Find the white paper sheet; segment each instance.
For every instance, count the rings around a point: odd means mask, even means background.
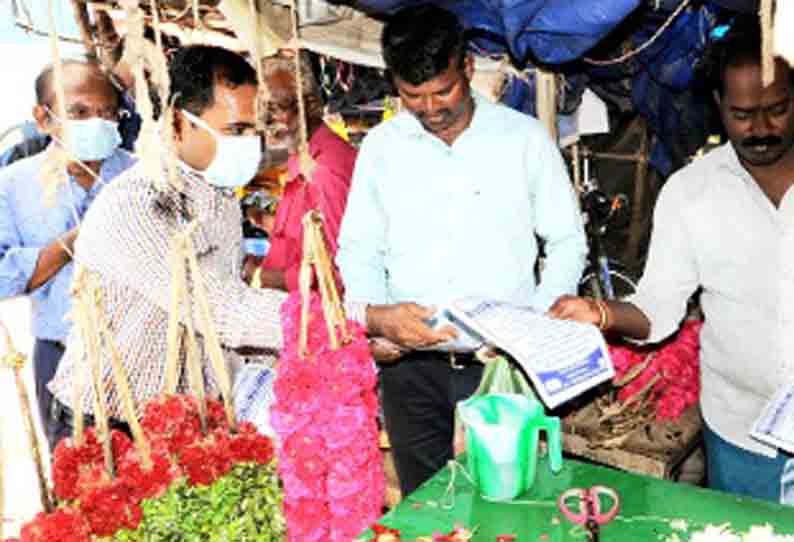
[[[466,298],[452,303],[449,308],[451,313],[490,343],[509,353],[523,368],[531,379],[542,400],[549,408],[553,408],[614,377],[614,369],[604,340],[599,330],[594,326],[571,321],[553,319],[530,308],[475,298]]]

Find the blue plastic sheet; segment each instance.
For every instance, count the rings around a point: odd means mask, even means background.
[[[640,5],[641,0],[612,0],[601,2],[589,0],[515,0],[499,1],[476,0],[467,2],[441,1],[434,3],[457,14],[465,28],[480,37],[477,41],[481,50],[494,53],[508,51],[520,64],[532,58],[547,64],[558,64],[575,60],[599,42],[629,14]],[[403,7],[420,3],[415,1],[385,0],[364,0],[357,3],[362,7],[378,12],[391,13]]]
[[[694,2],[675,19],[653,44],[626,62],[610,66],[595,66],[582,60],[583,55],[607,60],[621,55],[627,38],[629,45],[636,48],[645,43],[681,4],[681,0],[612,0],[595,2],[591,0],[471,0],[464,2],[442,0],[434,3],[456,13],[472,38],[471,47],[480,54],[509,54],[517,66],[528,66],[525,78],[512,78],[508,83],[502,100],[506,105],[528,114],[535,114],[535,94],[532,64],[557,65],[566,76],[565,96],[558,111],[563,114],[575,107],[585,86],[592,88],[614,110],[622,112],[637,111],[644,117],[655,136],[650,163],[665,176],[684,164],[688,156],[701,146],[712,129],[708,96],[692,84],[696,75],[695,70],[709,40],[709,32],[717,23],[718,16],[736,4],[746,4],[755,0],[715,0],[711,2]],[[406,6],[423,2],[400,0],[359,0],[359,5],[377,12],[390,13]]]

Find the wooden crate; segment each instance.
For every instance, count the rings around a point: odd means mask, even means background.
[[[653,423],[645,428],[636,430],[620,447],[606,448],[595,444],[603,432],[598,422],[598,411],[593,403],[563,417],[563,449],[569,454],[623,470],[659,478],[674,479],[683,462],[696,448],[700,442],[702,423],[699,409],[695,407],[688,409],[677,422]]]

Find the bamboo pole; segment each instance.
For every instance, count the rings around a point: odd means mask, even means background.
[[[181,237],[178,233],[171,242],[170,290],[169,317],[167,331],[167,343],[165,393],[171,395],[176,393],[178,384],[181,334],[180,317],[182,302],[186,295],[184,260],[180,249],[182,245]]]
[[[536,108],[537,118],[541,121],[548,131],[553,141],[558,141],[557,112],[556,108],[558,85],[557,78],[554,73],[538,67],[535,71],[536,91]]]
[[[309,354],[308,347],[308,325],[310,309],[310,297],[312,277],[312,266],[314,257],[312,243],[312,239],[307,228],[306,214],[303,218],[304,229],[302,243],[302,257],[299,275],[299,289],[301,297],[301,315],[299,335],[299,343],[298,354],[301,359],[307,358]]]
[[[45,201],[53,203],[58,184],[68,182],[66,167],[68,160],[67,155],[71,154],[72,142],[69,126],[65,121],[67,117],[65,94],[63,84],[63,67],[59,50],[54,11],[54,0],[48,0],[48,15],[50,31],[50,43],[52,59],[53,73],[52,87],[55,95],[55,112],[60,122],[60,133],[61,145],[54,146],[43,167],[43,175],[48,162],[53,167],[52,174],[47,174],[47,187],[45,191]]]
[[[72,389],[72,412],[82,412],[83,396],[85,385],[85,377],[84,370],[89,370],[90,365],[87,360],[92,359],[98,354],[97,336],[90,333],[90,320],[84,298],[84,291],[88,273],[82,265],[78,265],[73,275],[71,290],[73,301],[73,308],[70,316],[82,339],[82,350],[76,358],[81,362],[85,362],[82,366],[78,363],[75,367],[74,378]],[[73,417],[74,426],[73,431],[73,441],[76,447],[82,446],[84,441],[84,429],[85,421],[83,415]]]
[[[632,204],[632,212],[631,223],[626,251],[628,256],[629,261],[636,262],[639,256],[640,246],[644,231],[642,225],[644,222],[644,201],[646,193],[647,176],[648,168],[647,160],[637,160],[636,167],[634,193]],[[649,144],[648,130],[644,122],[641,125],[640,145],[637,154],[643,157],[647,155]]]
[[[185,358],[188,371],[189,387],[197,399],[202,433],[206,435],[208,428],[205,386],[193,318],[193,310],[187,287],[187,238],[195,229],[198,223],[194,222],[183,232],[177,233],[172,240],[172,259],[171,276],[172,284],[168,336],[168,353],[166,385],[166,393],[171,394],[176,393],[178,381],[178,372],[180,356],[180,342],[185,345]],[[184,327],[179,323],[184,320]]]
[[[26,388],[22,372],[26,359],[24,355],[17,351],[13,344],[9,333],[4,323],[0,320],[0,335],[2,335],[5,346],[5,353],[2,358],[4,366],[13,369],[15,382],[22,418],[28,438],[31,455],[34,463],[39,489],[40,502],[44,511],[48,513],[54,509],[53,502],[47,483],[37,434],[36,434],[29,395]]]
[[[71,0],[72,7],[81,37],[88,59],[97,60],[98,58],[91,31],[91,24],[86,4],[78,0]]]
[[[321,302],[328,333],[330,349],[335,350],[340,347],[340,333],[342,345],[351,339],[347,326],[346,318],[337,289],[333,269],[333,265],[327,251],[322,228],[323,220],[321,214],[315,210],[310,210],[302,217],[303,231],[303,250],[299,281],[302,304],[300,333],[299,338],[299,355],[302,359],[309,355],[307,341],[310,312],[312,273],[313,268],[321,298]]]
[[[133,441],[138,451],[143,469],[148,471],[152,466],[151,449],[136,414],[135,403],[130,389],[128,377],[122,363],[103,310],[103,304],[99,282],[96,275],[90,275],[89,286],[94,293],[93,297],[95,302],[93,307],[98,329],[98,333],[106,351],[110,354],[111,369],[118,393],[120,397],[123,411],[133,437]],[[110,447],[112,440],[108,438]]]
[[[97,56],[107,73],[111,73],[115,65],[114,59],[112,57],[114,46],[107,38],[115,35],[115,30],[111,19],[107,12],[94,10],[92,11],[96,21],[97,36],[100,37],[96,40]]]
[[[97,355],[88,360],[90,367],[91,382],[94,394],[94,407],[93,412],[94,422],[98,436],[101,441],[106,472],[111,478],[115,478],[115,469],[110,430],[108,420],[108,413],[106,391],[103,382],[103,371],[100,329],[96,307],[100,303],[98,290],[92,287],[90,279],[87,283],[88,288],[84,293],[84,300],[90,325],[88,333],[95,336],[98,344]],[[72,410],[75,417],[83,416],[81,410],[77,408]]]
[[[203,329],[204,345],[213,367],[223,399],[224,408],[229,426],[231,431],[235,431],[237,425],[234,411],[230,376],[221,347],[220,341],[218,337],[209,303],[206,289],[191,238],[186,235],[185,240],[186,252],[189,270],[193,285],[193,295],[199,308],[197,312]]]
[[[762,65],[762,84],[765,88],[774,82],[775,73],[774,39],[773,24],[773,14],[774,0],[761,0],[759,10],[760,23],[762,35],[761,57]]]
[[[299,37],[298,16],[297,8],[295,0],[290,0],[291,22],[293,38],[292,40],[295,46],[295,54],[294,58],[295,66],[295,80],[296,94],[298,109],[299,133],[299,143],[298,148],[300,172],[302,173],[306,181],[311,182],[315,170],[317,166],[309,151],[309,137],[306,116],[306,111],[303,87],[303,75],[301,67],[301,50]]]
[[[39,29],[28,23],[18,20],[13,24],[26,32],[37,36],[46,37],[50,37],[51,32]],[[83,44],[82,40],[68,36],[59,35],[55,38],[66,43],[79,44]]]
[[[262,42],[258,39],[259,33],[259,9],[257,11],[256,0],[249,0],[249,6],[251,13],[252,31],[251,52],[256,70],[257,80],[258,86],[257,90],[256,109],[256,129],[264,134],[266,127],[265,119],[267,112],[267,105],[269,101],[269,92],[264,80],[262,62],[262,51],[259,45]]]

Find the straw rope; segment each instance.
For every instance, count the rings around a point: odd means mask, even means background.
[[[536,86],[536,107],[537,117],[543,124],[546,128],[552,140],[556,142],[558,138],[557,115],[557,105],[558,83],[557,77],[555,73],[538,67],[535,72]]]
[[[71,149],[71,136],[68,125],[62,122],[61,126],[62,142],[61,149],[55,149],[47,155],[47,159],[42,167],[41,177],[46,186],[44,196],[45,204],[53,207],[58,184],[69,182],[66,169],[67,162],[65,149]],[[63,67],[58,42],[54,11],[55,0],[48,0],[48,12],[49,32],[53,70],[52,85],[55,95],[55,113],[59,119],[66,119],[66,103],[63,82]]]
[[[691,0],[684,0],[673,12],[670,16],[648,40],[640,46],[614,59],[600,60],[587,57],[583,57],[583,61],[589,64],[599,66],[608,66],[621,63],[632,58],[651,46],[674,21],[677,17],[691,2]]]
[[[174,394],[177,390],[180,361],[180,345],[184,343],[189,385],[198,402],[202,431],[205,435],[208,427],[205,386],[193,318],[193,313],[187,285],[188,238],[195,230],[199,223],[193,222],[182,232],[176,234],[172,240],[171,265],[171,299],[168,330],[168,351],[166,375],[166,394]],[[184,320],[184,327],[179,323]]]
[[[191,5],[194,22],[196,29],[204,31],[204,27],[199,14],[199,0],[192,0]]]
[[[251,45],[251,53],[256,71],[258,87],[257,88],[257,96],[255,105],[256,123],[256,130],[264,134],[266,127],[265,119],[270,98],[269,90],[264,80],[262,61],[262,52],[259,45],[260,41],[258,38],[259,18],[259,12],[256,6],[256,0],[249,0],[249,5],[251,13],[252,34]]]
[[[233,432],[236,428],[236,420],[234,411],[230,376],[226,364],[208,300],[206,288],[201,274],[191,236],[185,236],[185,252],[187,257],[188,269],[192,280],[193,290],[193,295],[197,304],[199,321],[204,333],[204,345],[211,362],[223,399],[224,407],[229,427]]]
[[[295,81],[296,93],[298,109],[299,133],[299,144],[298,149],[300,170],[307,182],[311,182],[315,170],[317,166],[309,151],[308,139],[309,137],[306,119],[306,111],[305,100],[303,90],[303,77],[301,67],[301,56],[300,37],[298,23],[298,14],[295,0],[290,0],[291,22],[294,47]]]
[[[90,277],[86,270],[84,286],[79,293],[80,300],[87,315],[86,321],[89,325],[84,334],[92,336],[95,346],[94,351],[95,355],[87,359],[90,370],[90,383],[93,389],[93,399],[94,407],[93,414],[96,431],[102,446],[105,468],[106,472],[111,478],[115,478],[115,469],[110,431],[108,420],[108,412],[106,390],[103,384],[102,341],[99,329],[98,317],[96,307],[99,302],[99,292],[92,287]],[[82,417],[81,402],[73,405],[74,418]]]
[[[121,401],[126,421],[130,428],[134,443],[138,451],[144,469],[148,471],[152,467],[151,449],[138,419],[133,396],[130,389],[128,376],[121,362],[120,356],[108,324],[103,308],[103,304],[98,277],[92,273],[89,277],[89,287],[94,293],[94,311],[100,339],[106,349],[110,354],[112,373]]]
[[[112,441],[108,424],[107,401],[102,376],[102,351],[109,353],[113,379],[120,398],[124,417],[129,426],[144,469],[151,469],[151,448],[145,437],[136,413],[135,404],[127,375],[124,369],[104,312],[102,295],[98,276],[78,265],[73,283],[72,292],[74,301],[71,316],[85,344],[84,356],[78,356],[78,359],[86,359],[87,365],[90,369],[94,391],[94,418],[103,446],[106,471],[113,477]],[[83,429],[82,400],[83,396],[82,371],[77,370],[75,374],[74,396],[72,405],[75,416],[75,445],[82,445],[83,440],[82,433]],[[78,423],[80,427],[80,433],[78,438]]]
[[[71,0],[73,12],[84,47],[86,51],[86,56],[91,59],[98,59],[94,42],[91,30],[91,25],[86,4],[76,0]]]
[[[81,337],[82,351],[76,359],[87,362],[82,368],[78,365],[75,370],[75,376],[72,389],[72,412],[81,412],[83,395],[86,384],[84,370],[88,370],[91,364],[87,360],[97,359],[100,347],[98,335],[92,332],[92,324],[88,307],[85,301],[85,296],[87,280],[87,272],[82,265],[77,265],[75,268],[70,292],[74,303],[70,312],[70,317]],[[82,446],[84,441],[84,419],[83,415],[76,415],[74,419],[73,441],[77,447]]]
[[[341,334],[341,345],[351,341],[351,335],[347,327],[345,315],[336,285],[332,263],[327,250],[322,230],[323,219],[321,214],[314,209],[305,214],[302,220],[304,230],[303,235],[303,253],[299,275],[299,289],[301,297],[301,319],[299,337],[299,356],[305,359],[310,353],[308,349],[308,327],[310,316],[310,310],[312,278],[316,275],[331,349],[336,350],[340,345],[339,335]]]
[[[52,499],[46,478],[38,438],[35,429],[29,395],[23,379],[22,371],[26,357],[17,350],[13,344],[10,334],[4,323],[0,320],[0,330],[5,346],[5,353],[2,357],[3,366],[12,369],[24,426],[28,437],[29,447],[34,464],[39,488],[39,495],[42,508],[45,512],[51,512],[54,508]],[[4,494],[2,485],[0,482],[0,500]],[[0,468],[0,480],[2,480],[2,468]],[[0,503],[0,514],[4,509]],[[3,535],[0,531],[0,540]],[[2,452],[2,447],[0,447],[0,455]]]
[[[773,10],[774,0],[761,0],[759,10],[760,23],[762,35],[761,55],[762,71],[762,84],[765,88],[774,82],[775,74],[774,40],[773,23]]]

